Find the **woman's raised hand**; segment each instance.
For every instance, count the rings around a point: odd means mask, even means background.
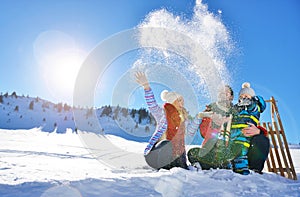
[[[149,90],[150,88],[150,86],[147,78],[144,72],[138,71],[135,73],[136,82],[142,86],[143,86],[145,90]]]

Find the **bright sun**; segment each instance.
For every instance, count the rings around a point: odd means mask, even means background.
[[[73,90],[75,83],[76,78],[81,65],[84,59],[82,52],[75,50],[66,50],[68,51],[61,50],[56,53],[50,54],[48,60],[44,69],[44,78],[46,81],[49,91],[56,97],[65,100],[67,99],[69,101],[73,94]]]
[[[56,101],[61,102],[66,102],[72,105],[72,99],[75,82],[80,67],[84,60],[86,54],[75,45],[73,39],[69,36],[61,32],[55,31],[49,31],[40,35],[35,42],[34,48],[36,58],[40,66],[41,74],[42,74],[48,90],[50,94],[54,97]]]

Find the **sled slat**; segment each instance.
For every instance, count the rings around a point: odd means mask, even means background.
[[[281,136],[279,132],[278,131],[278,126],[276,122],[273,122],[273,126],[274,125],[277,136],[278,141],[280,149],[284,164],[286,167],[287,168],[282,168],[282,171],[287,173],[288,178],[290,178],[291,180],[292,177],[290,169],[288,166],[289,166],[287,160],[286,155],[284,149],[284,145],[283,147]],[[284,170],[285,169],[287,170]]]
[[[281,176],[284,176],[284,172],[281,169],[283,168],[282,165],[278,149],[278,143],[277,145],[278,137],[276,141],[276,135],[272,135],[271,134],[271,138],[273,146],[272,150],[275,152],[276,160],[280,170],[279,171]],[[268,127],[270,131],[272,131],[273,134],[275,133],[272,127],[271,123],[268,123]],[[274,160],[275,165],[273,167],[273,172],[277,173],[276,166],[277,166]]]
[[[288,178],[292,179],[292,173],[289,167],[288,167],[289,165],[286,157],[284,156],[283,159],[284,163],[286,167],[287,168],[285,168],[288,175]],[[285,148],[288,146],[284,145],[286,146],[283,146],[281,138],[279,138],[280,140],[280,148],[282,155],[286,155],[287,155],[287,151],[285,151],[285,149],[288,150],[288,149]],[[278,129],[278,124],[277,126],[276,122],[273,123],[275,127],[276,132]],[[278,131],[277,135],[280,136],[279,132]],[[284,139],[283,140],[284,142]]]

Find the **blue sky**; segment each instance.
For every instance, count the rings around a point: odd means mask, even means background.
[[[181,17],[187,18],[192,17],[195,0],[172,0],[164,1],[157,0],[105,1],[84,1],[72,0],[36,1],[32,0],[20,1],[2,0],[0,10],[0,26],[1,30],[0,43],[0,92],[4,93],[16,91],[20,95],[37,96],[55,102],[64,102],[65,97],[58,96],[66,91],[55,88],[54,81],[59,84],[66,84],[70,76],[57,74],[63,70],[61,64],[54,61],[64,59],[64,64],[69,64],[78,53],[79,62],[102,41],[119,32],[135,27],[143,21],[147,14],[154,10],[165,8],[170,12]],[[300,131],[298,127],[300,106],[298,100],[300,96],[300,89],[298,79],[300,75],[300,58],[299,54],[300,38],[300,3],[296,0],[270,0],[266,1],[252,0],[241,1],[237,0],[219,1],[203,0],[203,4],[207,4],[210,12],[216,15],[221,11],[220,19],[226,27],[234,43],[236,49],[226,66],[234,79],[232,85],[234,90],[238,92],[243,81],[250,81],[257,94],[267,99],[274,96],[278,103],[280,113],[289,141],[300,142]],[[59,65],[50,68],[46,66],[42,67],[40,63],[51,57],[51,63]],[[61,56],[54,56],[54,51],[63,51]],[[66,69],[70,72],[77,69]]]

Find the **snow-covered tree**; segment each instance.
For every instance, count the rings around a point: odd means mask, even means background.
[[[29,105],[29,109],[32,110],[33,110],[34,106],[34,101],[31,101]]]

